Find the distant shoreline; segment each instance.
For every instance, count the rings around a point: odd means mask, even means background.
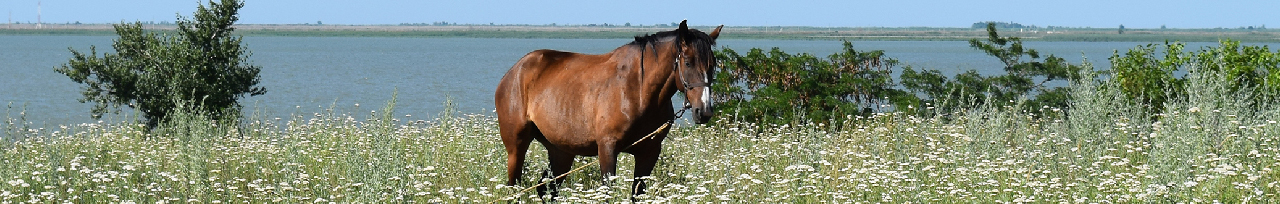
[[[669,26],[549,26],[527,25],[333,25],[280,24],[237,24],[237,33],[247,36],[347,37],[428,37],[505,38],[588,39],[620,39],[674,29]],[[1027,41],[1133,42],[1161,42],[1166,41],[1199,42],[1214,42],[1227,39],[1249,42],[1280,42],[1280,29],[1126,29],[1120,35],[1117,28],[1038,28],[1032,29],[1020,28],[1000,29],[1001,36],[1018,36]],[[729,39],[829,40],[884,41],[965,41],[970,39],[987,37],[984,29],[964,28],[933,28],[913,27],[903,28],[847,27],[761,26],[727,26],[720,37]],[[115,35],[112,24],[45,24],[38,28],[33,24],[2,24],[0,28],[0,35]],[[145,28],[151,30],[173,30],[175,25],[145,24]],[[694,26],[695,29],[710,30],[711,26]]]

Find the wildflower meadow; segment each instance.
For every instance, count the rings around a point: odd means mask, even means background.
[[[1163,112],[1154,113],[1125,99],[1111,80],[1088,80],[1071,83],[1072,106],[1064,108],[1043,107],[1037,114],[1015,107],[984,107],[927,117],[896,112],[847,117],[847,122],[795,121],[788,124],[754,124],[726,111],[710,125],[677,124],[665,142],[663,155],[650,181],[649,193],[638,197],[640,203],[918,203],[1108,203],[1188,202],[1193,203],[1279,203],[1280,167],[1280,105],[1275,99],[1229,88],[1222,75],[1212,72],[1193,72],[1188,76],[1190,96],[1167,103]],[[523,186],[505,186],[505,155],[492,113],[460,113],[449,109],[435,116],[399,115],[393,98],[384,109],[366,113],[343,113],[339,107],[318,113],[295,113],[291,118],[265,118],[251,114],[240,121],[213,121],[192,112],[182,112],[153,130],[134,122],[107,122],[62,125],[50,128],[24,128],[21,120],[8,117],[0,156],[0,203],[442,203],[539,202],[536,192],[517,193],[532,184],[547,165],[542,145],[532,145]],[[565,203],[630,203],[631,156],[622,155],[617,177],[603,179],[595,166],[569,176],[556,200]],[[575,166],[594,164],[596,158],[578,157]]]

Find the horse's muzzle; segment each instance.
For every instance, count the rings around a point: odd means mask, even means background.
[[[710,120],[713,116],[713,113],[712,108],[708,107],[703,108],[697,107],[693,108],[691,108],[693,114],[691,114],[693,117],[695,123],[698,124],[704,124],[710,121]]]

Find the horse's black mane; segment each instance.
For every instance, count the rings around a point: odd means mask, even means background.
[[[663,31],[652,34],[648,34],[641,36],[636,36],[634,41],[628,44],[631,45],[645,45],[659,42],[666,38],[675,37],[679,38],[677,31]],[[682,39],[691,42],[696,46],[700,48],[702,44],[709,44],[714,45],[714,42],[709,35],[696,29],[689,29],[691,39]]]
[[[640,45],[642,46],[654,43],[660,42],[663,38],[676,37],[677,34],[676,31],[663,31],[658,33],[650,34],[646,34],[642,36],[639,35],[635,36],[635,40],[628,45]]]
[[[675,38],[679,40],[684,40],[692,45],[696,49],[707,49],[705,50],[699,50],[700,55],[700,59],[713,59],[713,53],[711,49],[715,42],[709,35],[696,29],[688,29],[689,33],[688,38],[684,39],[680,38],[679,34],[676,30],[658,32],[654,34],[649,34],[642,36],[636,36],[634,41],[627,45],[646,46],[663,41],[664,39],[671,38]]]

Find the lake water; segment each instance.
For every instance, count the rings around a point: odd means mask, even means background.
[[[485,39],[463,38],[371,38],[349,37],[245,37],[246,46],[253,52],[251,63],[262,66],[261,85],[269,91],[264,95],[249,97],[241,100],[247,111],[262,110],[268,118],[320,112],[330,107],[345,113],[354,113],[359,117],[382,108],[393,93],[398,93],[397,116],[412,115],[409,119],[428,119],[441,111],[446,97],[451,97],[461,112],[488,113],[493,109],[492,95],[498,81],[509,67],[527,52],[538,49],[554,49],[587,53],[604,53],[626,43],[631,39]],[[9,117],[16,117],[25,108],[26,118],[35,127],[55,127],[59,124],[94,122],[88,115],[91,104],[78,103],[82,87],[52,70],[70,59],[68,47],[87,52],[91,44],[97,46],[99,52],[112,51],[110,44],[115,36],[0,36],[0,103],[13,105]],[[976,69],[984,73],[999,73],[1002,65],[994,58],[968,47],[967,42],[951,41],[854,41],[854,48],[861,51],[884,50],[886,54],[916,68],[938,69],[950,75],[961,70]],[[1074,64],[1086,57],[1099,69],[1108,69],[1107,58],[1117,49],[1122,51],[1148,43],[1128,42],[1025,42],[1026,47],[1039,50],[1043,55],[1052,54],[1065,58]],[[765,48],[778,47],[789,53],[805,52],[825,56],[842,49],[840,41],[740,40],[725,39],[718,42],[720,47],[732,48],[742,53],[753,47]],[[1188,43],[1190,49],[1217,43]],[[112,116],[117,120],[125,120],[127,116]],[[1272,48],[1280,46],[1271,42]]]

